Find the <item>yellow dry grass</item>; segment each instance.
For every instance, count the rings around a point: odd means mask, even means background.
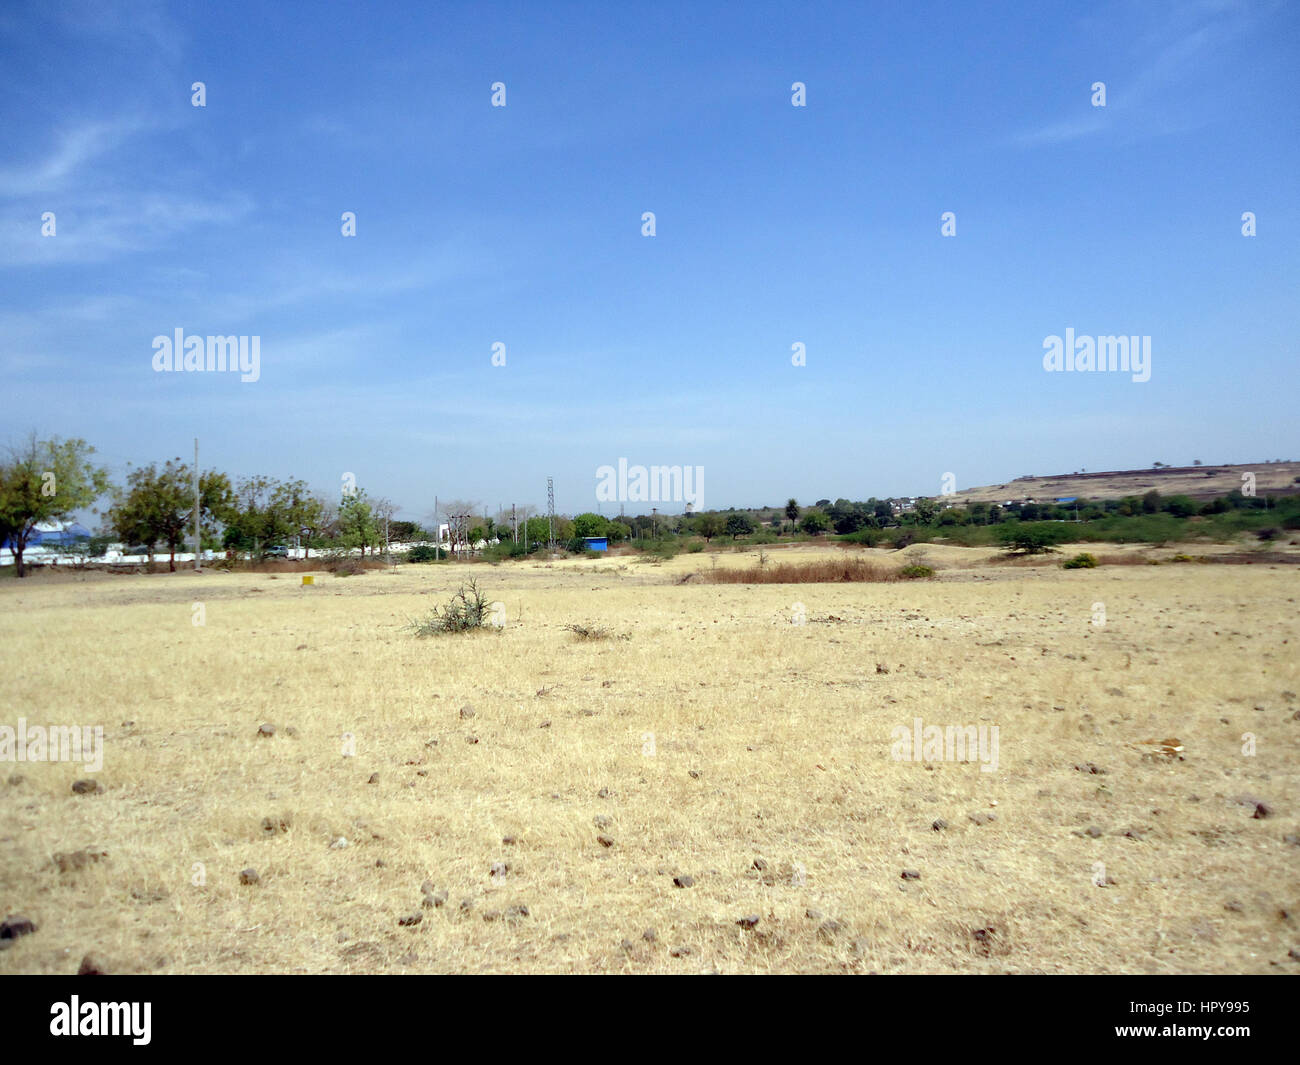
[[[103,724],[107,741],[101,795],[72,794],[80,766],[43,763],[0,765],[0,911],[28,915],[40,928],[0,954],[0,972],[71,973],[88,950],[119,972],[842,972],[1258,972],[1294,970],[1300,895],[1296,800],[1300,749],[1295,566],[1115,566],[1086,571],[992,563],[991,552],[921,547],[867,555],[894,566],[921,556],[941,571],[938,581],[794,586],[677,583],[709,565],[755,565],[757,553],[466,566],[410,566],[348,578],[213,574],[34,579],[0,586],[4,724]],[[892,731],[924,724],[999,726],[999,764],[895,761]],[[507,609],[504,630],[421,640],[401,630],[409,618],[443,602],[469,572]],[[53,855],[87,849],[107,854],[80,870],[58,871]],[[607,626],[611,638],[580,642],[566,625]],[[421,907],[422,881],[449,893],[443,907]],[[1178,738],[1182,761],[1144,743]],[[1257,819],[1245,795],[1268,802],[1273,815]]]

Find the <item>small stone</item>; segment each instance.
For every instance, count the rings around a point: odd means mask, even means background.
[[[1274,809],[1270,804],[1261,801],[1255,804],[1255,811],[1253,815],[1253,819],[1262,819],[1270,816],[1274,813]]]
[[[376,773],[372,773],[368,780],[368,784],[377,784],[379,781],[379,776],[378,772],[374,772]]]
[[[344,849],[350,846],[350,842],[344,837],[340,836],[332,841],[330,845],[330,849]]]
[[[102,788],[98,781],[93,779],[79,779],[72,784],[72,791],[77,794],[95,794],[101,792]]]
[[[0,925],[0,940],[16,940],[22,936],[34,933],[38,930],[38,926],[31,920],[21,915],[9,915]]]
[[[824,916],[823,912],[812,908],[810,908],[805,910],[805,917],[810,920],[821,920]]]
[[[688,773],[691,778],[698,780],[701,774],[696,770],[689,770]]]
[[[510,835],[502,837],[502,845],[512,846],[517,844],[517,837]]]
[[[1092,838],[1098,838],[1102,836],[1103,832],[1098,826],[1090,826],[1086,831],[1086,835]]]
[[[753,929],[760,922],[760,915],[756,914],[749,914],[738,919],[736,923],[741,927],[745,929]]]
[[[609,827],[613,820],[609,816],[602,814],[596,814],[593,819],[593,823],[596,828],[603,829]]]
[[[242,885],[253,885],[259,883],[260,878],[256,870],[250,867],[243,870],[239,873],[239,880]]]
[[[515,920],[530,917],[530,912],[528,906],[523,904],[509,906],[505,912],[506,919]]]
[[[501,862],[496,862],[491,865],[490,870],[490,877],[497,879],[504,878],[508,872],[508,864]]]
[[[655,928],[651,927],[646,929],[642,934],[642,939],[647,942],[655,942],[657,939],[657,932]]]
[[[830,919],[822,922],[818,929],[818,933],[819,937],[828,940],[835,938],[842,930],[842,925],[838,920]]]
[[[104,975],[106,971],[104,964],[93,954],[87,953],[83,958],[80,964],[77,975],[81,976],[96,975]]]
[[[675,947],[670,950],[670,955],[675,958],[684,957],[688,956],[692,954],[692,948],[684,945]]]
[[[551,728],[551,720],[544,720],[538,727],[542,729]]]
[[[285,730],[286,735],[292,738],[296,738],[299,734],[299,730],[293,726],[287,726]]]
[[[621,941],[620,948],[624,953],[630,953],[635,949],[633,942],[625,938]]]
[[[945,819],[940,818],[933,821],[931,826],[932,830],[938,832],[949,827]]]
[[[1226,911],[1240,913],[1244,911],[1243,904],[1239,901],[1234,899],[1226,902],[1224,907]]]
[[[608,798],[610,793],[608,787],[602,787],[597,793],[597,797],[603,799]]]
[[[472,898],[463,898],[459,905],[459,909],[463,912],[467,912],[473,909],[475,903]]]
[[[675,876],[673,882],[676,887],[681,888],[688,888],[694,885],[694,878],[688,875]]]
[[[258,736],[262,738],[270,738],[275,735],[276,729],[274,725],[269,723],[263,723],[258,730]]]
[[[470,735],[466,737],[466,742],[470,744],[478,744],[479,740],[477,736]]]
[[[1296,834],[1288,834],[1283,836],[1283,842],[1291,845],[1300,846],[1300,835]]]
[[[608,848],[613,846],[615,844],[615,840],[607,835],[601,834],[597,836],[597,842],[604,847]]]
[[[460,718],[467,719],[475,717],[475,711],[472,706],[467,704],[467,705],[460,707],[459,714]]]
[[[422,922],[423,918],[423,914],[417,912],[412,914],[399,918],[398,922],[399,926],[406,927],[415,926]]]
[[[903,870],[901,874],[901,879],[908,880],[918,880],[922,877],[919,871],[911,870]]]
[[[485,911],[482,916],[485,922],[494,922],[500,920],[502,916],[501,910],[491,910],[489,911]]]
[[[753,869],[763,873],[768,870],[768,862],[763,858],[759,857],[754,859],[752,865]]]

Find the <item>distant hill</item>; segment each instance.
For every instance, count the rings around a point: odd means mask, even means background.
[[[1210,465],[1020,477],[1005,484],[962,489],[946,499],[957,504],[1017,501],[1050,502],[1065,496],[1099,500],[1141,495],[1153,489],[1165,496],[1184,494],[1200,501],[1215,498],[1243,488],[1242,474],[1254,473],[1256,495],[1300,494],[1300,461],[1235,465]]]

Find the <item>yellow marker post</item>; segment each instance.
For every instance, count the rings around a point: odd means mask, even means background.
[[[302,575],[302,586],[309,586],[314,585],[314,575]]]

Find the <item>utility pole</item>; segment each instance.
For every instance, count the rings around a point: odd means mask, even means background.
[[[652,507],[652,535],[655,540],[657,540],[657,508]]]
[[[548,495],[548,549],[553,552],[556,546],[555,539],[555,510],[554,499],[553,478],[547,477]]]
[[[194,438],[195,452],[193,474],[194,508],[193,518],[194,522],[194,572],[201,572],[200,557],[201,550],[199,468],[199,449],[198,438]]]

